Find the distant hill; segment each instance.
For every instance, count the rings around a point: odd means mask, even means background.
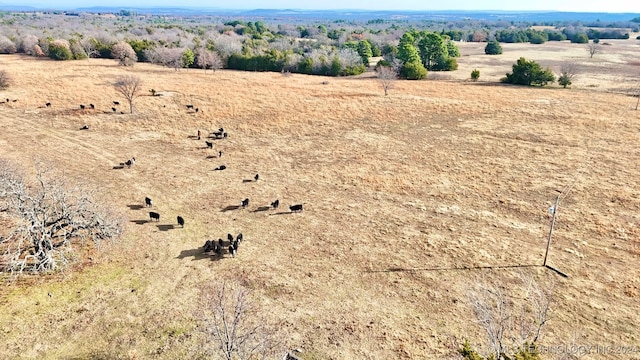
[[[502,11],[498,10],[464,11],[455,10],[443,11],[413,11],[391,10],[318,10],[286,9],[260,9],[248,10],[226,9],[211,7],[117,7],[103,6],[72,8],[64,9],[40,8],[18,5],[9,5],[0,3],[0,11],[32,11],[53,10],[75,12],[108,13],[118,13],[123,10],[146,14],[189,16],[205,15],[234,16],[246,18],[270,18],[304,20],[334,20],[365,21],[373,19],[392,20],[437,20],[446,21],[477,20],[498,21],[496,20],[537,22],[546,21],[581,21],[592,22],[596,21],[609,22],[629,21],[634,18],[639,17],[640,13],[606,13],[542,11]]]

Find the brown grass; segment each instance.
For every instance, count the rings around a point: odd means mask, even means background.
[[[506,45],[503,56],[482,56],[482,44],[461,44],[460,70],[443,79],[414,82],[399,81],[387,97],[373,77],[327,79],[299,74],[177,71],[144,64],[125,69],[108,60],[58,62],[15,56],[0,56],[0,67],[12,74],[17,82],[1,96],[19,101],[0,105],[0,157],[21,161],[27,167],[39,159],[56,165],[67,176],[97,188],[103,199],[128,218],[123,239],[82,262],[73,273],[3,286],[0,298],[0,358],[183,358],[197,346],[195,307],[200,286],[227,277],[240,279],[258,295],[259,304],[280,328],[289,348],[301,348],[308,358],[355,359],[443,359],[467,337],[477,346],[484,340],[465,298],[467,288],[480,277],[502,280],[508,287],[523,273],[542,282],[555,281],[559,286],[543,345],[568,344],[574,338],[586,345],[637,345],[639,272],[639,154],[640,112],[634,110],[635,98],[622,94],[639,79],[629,66],[626,47],[637,48],[636,42],[615,43],[590,60],[585,47],[570,44]],[[521,55],[549,67],[568,59],[580,62],[585,70],[570,89],[512,87],[495,83]],[[155,89],[164,96],[138,98],[135,115],[111,113],[111,101],[118,99],[111,82],[125,72],[144,78],[144,89]],[[548,209],[561,189],[570,189],[560,204],[549,263],[571,276],[565,279],[541,267],[487,270],[463,269],[470,267],[542,263],[550,218]],[[237,257],[213,261],[199,254],[205,240],[240,232],[246,237]],[[214,143],[224,154],[221,159],[208,159],[204,142],[191,139],[198,129],[211,132],[222,126],[230,137]],[[282,206],[305,202],[304,213],[276,215],[279,211],[253,212],[279,197]],[[161,223],[145,223],[148,210],[128,206],[142,204],[145,196],[152,197]],[[247,197],[252,201],[246,210],[221,211]],[[112,169],[133,155],[138,160],[132,169]],[[187,219],[185,228],[169,229],[178,214]],[[466,81],[474,67],[482,71],[479,83]],[[79,110],[80,104],[95,103],[96,110]],[[194,104],[200,112],[188,112],[184,104]],[[259,172],[259,182],[242,182]],[[221,172],[211,170],[222,163],[229,168]],[[77,130],[88,123],[90,131]]]

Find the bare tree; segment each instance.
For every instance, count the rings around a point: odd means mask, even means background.
[[[0,271],[8,271],[17,276],[25,271],[40,273],[60,269],[69,264],[76,254],[78,246],[85,246],[92,242],[99,247],[102,240],[112,240],[120,234],[120,221],[109,215],[104,208],[94,202],[91,197],[91,193],[77,186],[69,186],[60,178],[52,178],[50,169],[37,168],[35,181],[28,182],[15,165],[0,159],[0,209],[8,213],[12,229],[3,229],[8,233],[0,235],[0,249],[2,253],[0,260]]]
[[[11,78],[6,70],[0,70],[0,89],[4,89],[8,88],[11,84]]]
[[[278,351],[279,343],[275,331],[269,329],[260,315],[248,289],[233,283],[223,282],[216,286],[204,288],[202,294],[202,304],[200,317],[204,326],[206,336],[204,349],[208,356],[216,354],[225,360],[240,359],[266,359],[273,358]]]
[[[177,48],[166,48],[160,47],[144,51],[145,55],[149,61],[156,64],[160,64],[166,67],[171,67],[177,71],[184,66],[183,55],[185,49]]]
[[[133,107],[134,100],[140,95],[142,84],[141,79],[135,76],[131,75],[126,75],[118,77],[114,85],[115,89],[118,93],[122,94],[128,102],[130,106],[130,113],[133,114],[134,105]]]
[[[479,282],[474,289],[468,292],[468,299],[480,326],[484,331],[487,337],[487,343],[490,353],[496,360],[505,359],[508,353],[518,348],[528,352],[540,339],[542,328],[548,320],[553,291],[553,287],[542,287],[532,280],[522,277],[524,292],[523,301],[518,301],[519,299],[498,284],[486,282]],[[510,289],[514,292],[519,289]]]
[[[1,35],[0,36],[0,53],[5,54],[12,54],[17,52],[17,47],[15,43],[10,39],[5,36]]]
[[[134,66],[138,59],[136,54],[134,50],[130,44],[124,41],[121,41],[112,46],[112,56],[119,61],[119,65],[126,66]]]
[[[222,68],[222,60],[218,53],[213,51],[208,50],[204,47],[197,50],[197,65],[206,71],[207,67],[211,69],[215,72],[218,69]]]
[[[571,85],[573,80],[574,80],[579,71],[579,67],[577,63],[568,61],[562,63],[560,67],[560,75],[558,79],[559,84],[565,88],[569,85]]]
[[[601,47],[599,41],[593,40],[587,44],[587,49],[591,59],[594,55],[601,52]]]
[[[385,96],[388,95],[388,90],[392,89],[394,85],[397,78],[397,71],[393,67],[387,66],[379,66],[377,70],[377,77],[384,91]]]

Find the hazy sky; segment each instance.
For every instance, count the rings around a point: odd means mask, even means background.
[[[256,9],[260,8],[281,9],[358,9],[381,10],[548,10],[582,12],[627,12],[640,13],[640,1],[636,0],[554,0],[519,1],[515,0],[449,0],[445,1],[413,0],[326,0],[322,1],[312,0],[246,0],[230,1],[208,0],[50,0],[0,0],[0,3],[16,5],[35,5],[48,7],[71,8],[94,6],[137,7],[156,7],[160,6],[183,7],[214,7],[232,9]]]

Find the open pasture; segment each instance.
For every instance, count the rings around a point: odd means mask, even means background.
[[[202,339],[197,329],[197,301],[202,285],[231,279],[251,288],[266,319],[277,326],[287,348],[300,350],[307,359],[454,359],[455,349],[467,338],[479,349],[485,338],[466,299],[467,290],[482,279],[500,282],[509,290],[523,275],[544,283],[555,283],[555,302],[541,344],[638,345],[640,279],[639,176],[640,111],[635,111],[636,99],[614,89],[632,89],[639,76],[623,55],[603,54],[590,59],[583,46],[570,55],[592,65],[577,78],[572,89],[514,87],[495,83],[520,56],[537,61],[562,61],[560,44],[504,46],[503,56],[485,57],[479,44],[461,44],[460,70],[442,80],[398,81],[387,97],[374,77],[338,78],[225,71],[174,70],[141,63],[132,68],[118,67],[115,61],[96,59],[60,62],[16,56],[0,56],[0,67],[13,76],[15,85],[1,93],[13,101],[0,105],[0,157],[19,161],[30,172],[37,161],[51,164],[69,180],[87,185],[126,219],[121,241],[86,255],[71,273],[3,284],[0,293],[0,358],[140,358],[186,358],[195,353]],[[242,232],[245,239],[236,257],[214,258],[201,254],[204,241]],[[121,74],[133,74],[143,79],[143,94],[135,101],[135,114],[128,114],[125,99],[117,95],[111,83]],[[567,279],[539,266],[490,269],[482,267],[542,264],[550,222],[549,211],[559,191],[563,191],[548,264],[569,275]],[[199,129],[205,135],[223,126],[229,137],[213,140],[213,149],[195,138]],[[153,198],[153,210],[162,215],[158,222],[149,222],[144,198]],[[482,70],[479,83],[465,81],[474,67]],[[304,203],[303,212],[289,214],[288,205]],[[590,354],[583,359],[619,358],[614,354]],[[281,208],[261,211],[277,198]],[[136,160],[132,168],[118,166],[133,156]],[[184,229],[176,224],[177,214],[185,218]],[[617,81],[629,71],[629,84]],[[246,208],[237,208],[246,197],[251,201]],[[112,112],[114,99],[122,104]],[[152,88],[162,96],[149,96]],[[78,107],[92,103],[96,109]]]

